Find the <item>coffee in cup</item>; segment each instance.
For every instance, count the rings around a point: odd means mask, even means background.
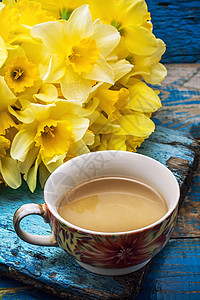
[[[61,201],[58,207],[58,212],[63,219],[76,226],[86,229],[99,232],[121,232],[135,230],[149,225],[155,222],[165,215],[167,211],[167,204],[163,196],[154,188],[142,182],[135,179],[115,176],[110,177],[106,176],[93,179],[80,184],[66,194]]]

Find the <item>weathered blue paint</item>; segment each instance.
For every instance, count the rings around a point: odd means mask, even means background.
[[[15,191],[7,187],[0,186],[1,191],[0,196],[1,221],[0,234],[1,245],[0,270],[4,271],[17,272],[39,281],[41,285],[45,284],[60,292],[76,295],[76,297],[86,297],[89,299],[108,299],[112,296],[120,300],[123,295],[130,299],[132,291],[124,285],[115,277],[110,277],[102,276],[87,272],[83,269],[69,256],[62,250],[58,248],[40,247],[28,244],[19,239],[14,231],[12,223],[12,217],[16,209],[22,204],[32,202],[43,203],[43,192],[39,187],[33,195],[24,184],[21,188]],[[192,165],[194,161],[194,152],[192,148],[194,140],[188,136],[172,130],[158,126],[154,134],[141,147],[140,152],[157,159],[166,165],[168,161],[172,156],[189,161],[188,162],[186,173],[180,172],[178,168],[173,171],[181,186],[187,175],[188,170]],[[32,216],[21,224],[25,230],[41,234],[48,234],[50,230],[48,226],[44,226],[43,220]],[[135,276],[132,273],[127,279]],[[174,145],[169,145],[169,141]],[[188,146],[192,147],[189,150]]]
[[[59,300],[60,298],[48,294],[42,291],[38,291],[37,289],[34,289],[24,284],[10,278],[1,275],[0,280],[0,299],[3,300],[11,300],[9,299],[22,300],[49,300],[51,296],[51,300]]]
[[[161,300],[175,300],[179,299],[186,300],[200,300],[200,285],[199,281],[200,277],[199,273],[200,267],[200,238],[195,239],[175,239],[171,240],[165,248],[156,258],[147,276],[140,292],[134,300],[154,300],[152,299]]]
[[[156,299],[161,300],[190,299],[195,300],[200,299],[200,221],[199,217],[200,211],[200,162],[198,168],[194,174],[193,180],[186,198],[179,212],[176,226],[172,237],[177,239],[172,239],[165,249],[156,257],[152,266],[141,288],[136,300],[144,300],[142,299],[152,300]],[[163,127],[167,126],[171,128],[175,128],[186,132],[190,132],[199,139],[200,137],[200,99],[199,94],[200,90],[200,86],[196,89],[191,86],[189,92],[183,87],[184,83],[190,80],[192,72],[188,75],[177,72],[182,78],[170,84],[163,93],[163,97],[165,97],[165,104],[161,111],[156,114],[154,119]],[[170,100],[171,105],[168,105],[168,97]],[[194,67],[194,73],[198,69]],[[170,87],[170,91],[168,94],[168,87]],[[174,75],[177,76],[176,71]]]
[[[169,69],[168,76],[160,88],[160,96],[162,103],[163,107],[154,114],[152,118],[156,125],[162,125],[162,127],[166,127],[188,133],[192,134],[196,138],[200,138],[200,76],[197,74],[200,74],[200,65],[185,65],[177,66],[169,65]],[[169,76],[175,79],[174,81],[167,82]],[[191,78],[198,75],[195,80]]]
[[[196,0],[190,0],[192,1],[184,0],[146,0],[149,10],[151,13],[152,21],[154,25],[154,34],[159,38],[163,39],[167,46],[167,50],[163,57],[162,61],[166,63],[185,63],[200,62],[200,38],[199,40],[200,32],[200,1]]]

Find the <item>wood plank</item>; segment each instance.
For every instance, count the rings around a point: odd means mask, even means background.
[[[197,168],[199,148],[199,143],[194,139],[191,140],[191,136],[185,133],[165,128],[158,125],[156,131],[143,143],[138,152],[156,159],[160,161],[161,163],[166,164],[169,169],[173,172],[177,179],[181,188],[180,204],[182,203],[186,195],[192,181],[192,177],[193,171]],[[193,153],[191,153],[191,149],[193,149]]]
[[[192,239],[185,239],[172,239],[162,251],[157,255],[155,260],[151,267],[150,271],[147,275],[145,281],[142,286],[141,290],[135,299],[136,300],[152,299],[163,300],[173,300],[177,299],[188,300],[196,300],[200,299],[200,278],[199,274],[200,270],[200,238]]]
[[[175,229],[172,235],[173,240],[162,251],[155,259],[151,268],[147,276],[144,281],[140,292],[136,298],[137,300],[150,299],[160,299],[165,300],[172,299],[200,299],[200,282],[199,263],[200,251],[199,247],[200,227],[200,207],[199,203],[200,195],[200,162],[194,174],[192,184],[185,200],[180,209]],[[168,65],[168,75],[163,84],[161,96],[164,105],[155,116],[156,123],[170,128],[179,129],[179,131],[192,133],[196,138],[200,138],[200,106],[199,102],[200,96],[200,83],[197,74],[199,74],[199,65]],[[171,258],[174,258],[174,264],[171,263]],[[186,259],[189,254],[190,258]],[[198,84],[196,81],[198,78]]]
[[[167,46],[167,50],[163,57],[163,62],[172,63],[194,63],[200,62],[200,38],[199,40],[200,32],[200,1],[196,0],[192,0],[188,2],[187,0],[167,0],[146,0],[152,17],[152,21],[154,25],[154,34],[158,37],[164,40]]]
[[[166,78],[163,82],[160,88],[160,96],[162,103],[163,107],[156,112],[153,116],[153,119],[156,125],[161,125],[173,129],[179,130],[183,132],[191,133],[195,138],[200,138],[200,101],[199,103],[200,95],[200,79],[198,82],[197,87],[191,84],[194,79],[196,83],[196,77],[200,70],[200,64],[193,64],[187,65],[184,64],[180,65],[167,65],[168,74]],[[190,88],[186,87],[190,85]]]
[[[148,267],[126,276],[118,276],[108,277],[90,273],[81,268],[76,262],[59,248],[40,247],[28,244],[19,239],[13,229],[12,221],[12,217],[15,211],[20,205],[30,202],[36,202],[43,203],[43,194],[42,190],[38,188],[34,194],[29,193],[25,183],[21,188],[15,191],[7,187],[0,186],[1,190],[0,195],[0,207],[3,218],[1,219],[0,236],[2,243],[0,261],[0,270],[10,276],[34,286],[45,289],[50,292],[63,297],[73,299],[83,299],[84,296],[88,299],[133,299],[137,293],[139,289]],[[195,166],[196,148],[197,146],[195,140],[187,135],[162,127],[157,126],[155,133],[141,147],[140,152],[157,159],[169,167],[174,173],[182,187],[182,194],[188,187],[186,184],[186,179]],[[34,216],[29,218],[28,222],[22,223],[23,228],[26,230],[46,234],[49,232],[49,227],[44,225],[40,220]],[[176,162],[173,161],[176,157]]]
[[[198,168],[196,171],[195,171],[192,184],[185,200],[179,211],[179,214],[177,219],[177,223],[174,231],[172,235],[172,237],[177,238],[182,238],[180,237],[189,238],[196,237],[200,238],[200,184],[200,162]]]
[[[198,72],[199,65],[190,64],[192,65],[168,65],[168,75],[162,86],[163,90],[161,95],[164,105],[157,116],[157,124],[161,124],[163,128],[166,126],[181,130],[182,132],[186,131],[196,134],[197,138],[199,135],[199,88],[195,86],[186,87],[187,83],[195,77]],[[198,228],[194,218],[191,220],[195,221],[191,223],[189,218],[184,215],[184,221],[186,225],[183,226],[181,218],[178,218],[178,232],[175,230],[174,234],[178,234],[178,238],[182,237],[185,233],[187,237],[195,235],[196,236]],[[15,208],[22,204],[22,194],[18,189],[17,193],[13,190],[13,194],[7,193],[8,205],[10,205],[13,212],[14,212]],[[130,300],[134,298],[134,293],[131,289],[135,287],[131,277],[124,276],[119,279],[124,281],[123,290],[127,289],[126,294],[130,296]],[[19,249],[19,250],[23,249],[26,259],[24,261],[30,263],[36,254],[37,260],[44,254],[36,247],[37,250],[33,251],[31,256],[26,256],[27,251],[29,251],[28,244],[24,243],[24,246]],[[20,272],[20,279],[30,285],[35,285],[39,284],[38,278],[34,279],[31,279],[29,272],[24,278]],[[194,198],[198,199],[198,194],[195,197],[186,199],[186,204],[190,206],[189,210],[196,214],[196,210],[197,208],[194,203]],[[4,224],[1,225],[6,229],[12,232],[12,219],[10,215],[6,215]],[[42,197],[39,190],[34,194],[30,194],[30,198],[25,201],[37,202],[35,200],[36,197],[39,203],[42,199]],[[15,269],[12,264],[6,271],[8,275],[19,279],[19,273],[16,274]],[[32,228],[36,233],[38,227],[36,223],[40,223],[40,219],[36,220],[29,219]],[[145,277],[145,272],[143,269],[141,274],[137,274],[136,281],[137,279],[138,284],[137,288],[140,286],[141,280]],[[28,299],[28,289],[23,298],[23,293],[16,292],[16,300],[19,294],[19,299]],[[39,296],[41,292],[40,291],[34,299],[45,300],[44,295]],[[11,260],[18,252],[17,246],[12,252]],[[156,299],[163,299],[160,292],[155,292],[154,297],[161,297]],[[166,144],[168,136],[162,133],[159,137],[164,136],[165,140],[162,142]],[[154,273],[155,277],[154,280],[159,281],[159,273]],[[47,289],[44,282],[40,284],[40,288]],[[149,153],[151,153],[151,139],[148,140],[149,146]],[[173,142],[169,142],[171,143],[170,151],[173,151]],[[164,248],[162,252],[164,257],[167,255]],[[168,97],[171,106],[173,104],[171,110],[168,104]],[[55,298],[51,293],[51,300]],[[199,182],[197,176],[196,186]],[[55,287],[57,283],[55,279],[54,283]],[[34,298],[34,290],[31,289]],[[192,93],[186,91],[191,89]],[[12,199],[14,194],[15,200]],[[171,162],[173,167],[173,159]],[[178,259],[176,263],[180,263]],[[50,276],[54,276],[53,272]],[[55,292],[54,288],[51,292]],[[135,293],[138,293],[136,288]],[[191,189],[191,195],[193,192]],[[46,230],[49,230],[47,226]],[[186,210],[188,209],[186,205]],[[85,284],[87,284],[87,279]],[[31,296],[31,291],[29,295]],[[156,138],[155,133],[154,136]]]

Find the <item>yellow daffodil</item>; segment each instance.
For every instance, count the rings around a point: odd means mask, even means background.
[[[128,89],[124,88],[121,88],[119,91],[115,90],[100,88],[97,93],[96,96],[99,100],[99,107],[106,113],[109,120],[113,119],[114,116],[114,120],[115,119],[121,115],[120,112],[120,108],[126,106],[129,97],[129,93]]]
[[[119,42],[120,36],[117,30],[112,26],[106,25],[99,22],[93,23],[88,5],[84,5],[73,11],[68,21],[56,22],[49,22],[33,26],[31,33],[34,38],[41,39],[44,44],[52,54],[48,73],[45,79],[46,83],[53,82],[60,82],[63,95],[67,99],[74,99],[82,102],[86,101],[87,98],[92,89],[93,81],[107,82],[114,85],[114,73],[112,68],[106,61],[105,57],[110,54]]]
[[[2,3],[0,3],[0,21],[1,19],[0,34],[1,38],[7,43],[11,42],[15,35],[15,31],[17,24],[18,26],[19,16],[18,11],[16,7],[10,4],[8,5],[6,5]]]
[[[136,112],[132,111],[132,113],[122,115],[116,120],[112,123],[106,118],[102,114],[90,127],[94,133],[100,135],[100,141],[97,145],[95,149],[93,144],[91,148],[94,151],[99,151],[103,150],[110,149],[129,151],[136,151],[136,149],[143,141],[145,139],[155,130],[155,126],[152,120],[146,115],[140,112]]]
[[[32,27],[34,25],[45,22],[55,20],[55,18],[48,16],[46,11],[43,8],[42,10],[42,5],[36,1],[30,0],[18,0],[17,3],[17,7],[19,11],[19,22],[20,24]]]
[[[42,80],[46,73],[48,69],[48,65],[50,60],[50,54],[44,50],[44,45],[43,45],[32,40],[27,41],[22,43],[21,46],[15,46],[9,45],[7,48],[7,59],[4,64],[0,70],[0,72],[4,77],[8,85],[12,90],[15,94],[16,92],[18,96],[25,92],[26,99],[28,94],[32,98],[34,93],[36,93],[42,84]]]
[[[4,182],[14,189],[19,187],[21,184],[21,177],[17,162],[13,159],[10,156],[9,150],[10,148],[12,137],[7,134],[11,128],[17,127],[17,125],[14,121],[8,110],[8,106],[12,105],[16,102],[16,98],[10,90],[6,84],[4,78],[0,75],[0,100],[1,98],[0,105],[0,178],[1,176]]]
[[[62,19],[68,20],[70,16],[74,9],[75,9],[82,5],[87,4],[88,4],[88,1],[80,0],[72,0],[74,1],[68,0],[57,0],[59,1],[51,0],[35,0],[40,3],[41,3],[43,9],[46,10],[48,15],[50,16],[54,16],[57,20]]]
[[[43,187],[48,176],[65,161],[91,151],[111,150],[136,151],[141,144],[154,130],[155,126],[151,118],[152,113],[161,107],[161,102],[158,96],[159,92],[147,84],[160,84],[166,75],[166,68],[159,62],[166,48],[164,42],[154,36],[150,13],[144,0],[56,0],[1,0],[0,5],[0,18],[1,22],[0,31],[0,181],[14,188],[20,187],[22,174],[31,191],[35,190],[38,178]]]
[[[109,0],[111,1],[103,0],[91,0],[90,2],[93,19],[100,18],[103,23],[114,25],[120,33],[122,37],[121,42],[121,47],[124,47],[123,51],[126,49],[132,53],[139,55],[146,55],[151,54],[155,52],[157,48],[157,41],[155,37],[151,31],[144,26],[143,26],[145,18],[147,18],[147,6],[144,0]]]
[[[15,96],[8,87],[3,77],[1,75],[0,77],[0,100],[1,98],[0,105],[0,135],[5,135],[7,129],[14,126],[15,127],[16,125],[13,119],[8,110],[8,106],[13,105],[16,101],[17,100]]]
[[[16,161],[10,157],[8,151],[10,148],[10,141],[6,138],[5,137],[0,135],[0,174],[4,182],[8,185],[14,189],[18,188],[21,184],[21,177],[19,169]]]
[[[15,59],[11,65],[7,65],[4,70],[5,70],[5,80],[10,88],[16,93],[24,92],[27,87],[32,87],[39,76],[39,73],[38,66],[29,61],[28,60],[25,56],[20,56]]]
[[[138,112],[149,113],[154,112],[159,108],[162,106],[159,98],[157,94],[153,89],[148,86],[143,82],[137,79],[133,79],[131,80],[131,84],[129,87],[129,100],[126,106],[127,109],[130,109]]]
[[[28,28],[39,23],[55,20],[56,19],[52,16],[48,16],[46,10],[43,9],[41,4],[37,1],[31,0],[22,0],[14,1],[4,0],[3,3],[6,4],[5,9],[7,11],[3,14],[8,14],[7,17],[13,28],[10,28],[10,32],[14,28],[19,33],[21,32],[22,28],[23,27]],[[12,17],[14,17],[14,20],[9,20],[8,17],[9,17],[12,12]],[[20,29],[21,26],[21,31]]]
[[[127,78],[131,77],[129,76],[141,75],[146,82],[152,84],[160,84],[160,82],[164,79],[167,74],[167,71],[164,65],[163,65],[159,62],[166,49],[165,43],[161,40],[157,38],[158,47],[156,51],[152,54],[146,55],[147,56],[139,55],[129,54],[128,58],[129,60],[134,66],[130,73],[128,74]]]
[[[35,189],[37,169],[42,161],[48,169],[52,162],[56,163],[57,161],[61,164],[71,145],[81,140],[88,128],[89,124],[89,120],[78,115],[81,110],[81,106],[73,101],[58,100],[53,104],[46,105],[34,104],[31,103],[26,109],[19,114],[13,111],[15,115],[23,124],[13,140],[11,151],[11,157],[25,163],[22,166],[25,175],[25,179],[31,184],[29,186],[31,190]],[[30,161],[35,162],[35,165],[31,171]]]
[[[1,37],[0,35],[0,68],[1,68],[3,64],[4,64],[6,60],[8,55],[6,46],[2,38]]]

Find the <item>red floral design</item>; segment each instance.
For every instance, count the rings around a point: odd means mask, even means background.
[[[138,232],[129,233],[121,235],[106,235],[90,234],[83,231],[76,230],[75,228],[66,226],[66,225],[60,222],[48,211],[48,216],[56,239],[58,243],[65,251],[79,261],[98,267],[109,268],[123,268],[143,263],[158,253],[166,244],[169,238],[175,223],[177,212],[176,208],[169,217],[161,223],[149,229]]]

